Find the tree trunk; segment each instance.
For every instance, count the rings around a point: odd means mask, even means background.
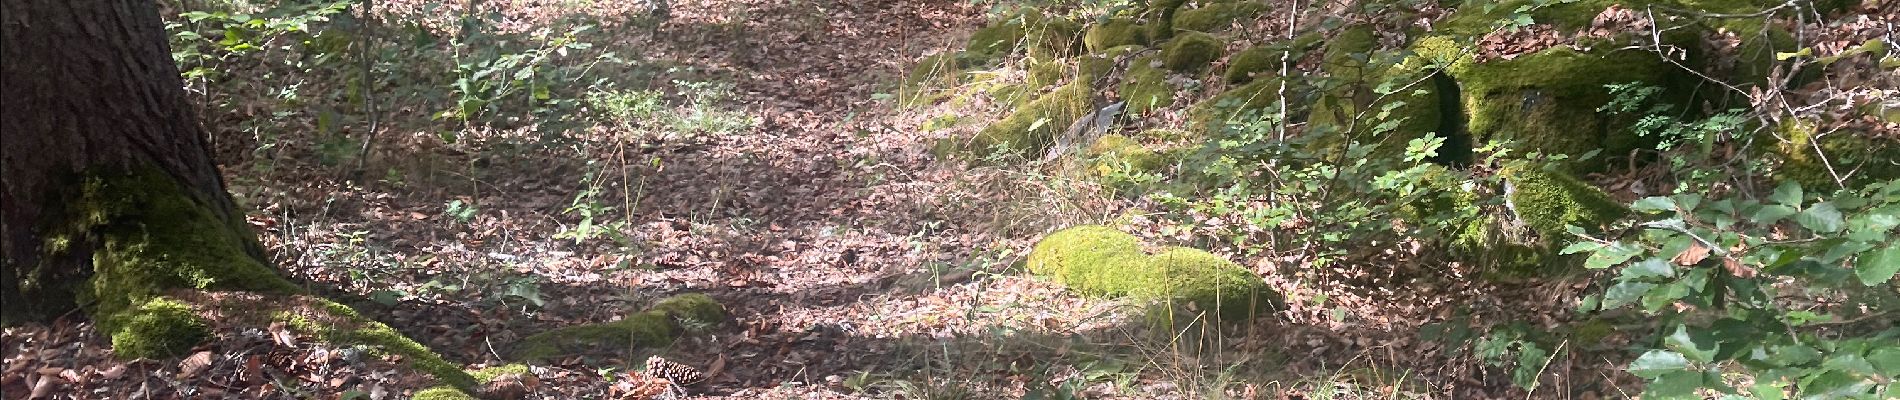
[[[96,267],[95,256],[107,238],[87,230],[122,222],[107,220],[138,214],[137,210],[122,210],[124,215],[99,215],[102,210],[85,203],[87,182],[146,170],[167,184],[166,192],[182,193],[193,209],[223,222],[215,235],[239,238],[241,253],[264,266],[262,254],[229,197],[208,150],[206,134],[188,103],[155,2],[129,0],[5,0],[0,9],[0,76],[0,110],[0,222],[0,301],[3,321],[16,322],[54,317],[74,308]],[[175,211],[131,201],[130,207],[146,209],[150,215]],[[116,192],[91,196],[138,197],[154,193],[125,193],[122,185]]]

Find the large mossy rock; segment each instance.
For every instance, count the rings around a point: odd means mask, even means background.
[[[1600,232],[1606,225],[1627,215],[1629,211],[1620,203],[1612,199],[1604,191],[1563,172],[1527,167],[1505,169],[1503,178],[1512,186],[1507,195],[1512,209],[1519,219],[1547,240],[1559,244],[1567,244],[1573,240],[1567,230],[1568,226],[1578,226],[1589,232]]]
[[[958,55],[953,53],[939,53],[921,58],[899,84],[899,105],[912,107],[930,104],[942,99],[964,79]]]
[[[695,293],[675,296],[664,299],[645,310],[615,322],[564,327],[530,336],[521,340],[511,353],[511,359],[525,361],[540,361],[573,354],[596,352],[616,352],[661,346],[671,343],[687,330],[686,321],[696,324],[717,325],[727,320],[728,316],[723,306],[704,294]]]
[[[1466,127],[1473,143],[1485,143],[1495,140],[1512,142],[1521,150],[1578,157],[1593,151],[1608,155],[1620,155],[1643,146],[1647,140],[1628,130],[1631,117],[1608,115],[1597,110],[1613,98],[1606,85],[1632,83],[1669,88],[1664,100],[1673,104],[1686,104],[1690,90],[1681,88],[1689,83],[1679,69],[1652,53],[1635,50],[1618,50],[1608,45],[1585,53],[1561,46],[1507,60],[1459,61],[1447,71],[1461,88],[1460,101],[1466,117]],[[1572,165],[1577,171],[1600,170],[1603,157]]]
[[[985,128],[974,136],[965,148],[971,151],[982,152],[1000,150],[1022,156],[1030,156],[1042,152],[1061,133],[1077,120],[1093,110],[1093,91],[1085,85],[1070,83],[1039,97]]]
[[[1242,320],[1269,310],[1281,301],[1253,272],[1221,257],[1197,249],[1172,247],[1151,255],[1144,252],[1138,238],[1105,226],[1088,225],[1069,228],[1048,235],[1037,244],[1028,257],[1026,266],[1031,273],[1047,277],[1072,289],[1086,294],[1128,298],[1144,301],[1170,302],[1179,305],[1191,304],[1194,309],[1211,311],[1211,315],[1227,320]]]
[[[1092,53],[1100,53],[1113,48],[1131,45],[1146,45],[1150,44],[1147,30],[1131,18],[1114,18],[1101,23],[1090,26],[1083,36],[1083,42],[1088,51]]]
[[[1260,2],[1248,0],[1230,0],[1217,2],[1207,3],[1197,8],[1176,10],[1173,14],[1171,28],[1177,31],[1206,32],[1215,32],[1226,29],[1241,20],[1253,18],[1269,10],[1268,6]]]
[[[1296,63],[1321,42],[1323,37],[1316,32],[1297,37],[1291,40],[1272,44],[1253,47],[1234,54],[1229,57],[1226,68],[1222,74],[1223,81],[1231,85],[1238,85],[1252,81],[1257,76],[1263,76],[1278,73],[1285,64]]]
[[[1186,32],[1176,36],[1164,46],[1161,58],[1164,67],[1171,70],[1182,72],[1197,72],[1203,70],[1212,62],[1220,58],[1225,50],[1225,43],[1209,34],[1197,32]]]
[[[1328,44],[1322,67],[1330,78],[1308,117],[1308,133],[1320,135],[1314,143],[1339,151],[1352,142],[1374,147],[1375,154],[1388,157],[1400,156],[1410,140],[1436,133],[1441,137],[1458,135],[1456,124],[1446,124],[1460,118],[1458,109],[1441,104],[1444,95],[1455,95],[1456,86],[1445,88],[1434,80],[1430,72],[1406,66],[1371,61],[1377,42],[1370,26],[1361,25],[1345,29]],[[1393,93],[1379,94],[1379,87],[1390,87]],[[1460,154],[1459,149],[1440,149]]]
[[[1152,57],[1145,56],[1131,60],[1123,77],[1122,85],[1119,89],[1119,95],[1126,103],[1126,110],[1131,115],[1142,115],[1154,110],[1171,106],[1175,99],[1175,89],[1168,81],[1168,71],[1159,67],[1159,62]]]
[[[1259,113],[1270,112],[1269,108],[1277,103],[1284,90],[1289,106],[1311,103],[1313,95],[1307,80],[1290,77],[1292,79],[1256,79],[1247,84],[1231,88],[1192,106],[1188,112],[1188,129],[1205,133],[1219,131],[1229,124],[1237,124],[1259,119]]]
[[[1026,50],[1030,56],[1048,60],[1078,53],[1082,47],[1082,28],[1079,23],[1064,18],[1048,16],[1033,7],[1010,15],[973,33],[964,51],[971,61],[982,63],[990,62],[1020,50]]]
[[[1844,131],[1825,136],[1817,135],[1817,130],[1812,123],[1788,122],[1777,128],[1782,139],[1769,151],[1775,159],[1782,160],[1776,179],[1795,182],[1810,188],[1858,187],[1876,181],[1900,179],[1900,138],[1883,138],[1857,131]]]
[[[1163,41],[1172,38],[1175,32],[1171,22],[1175,15],[1188,0],[1151,0],[1141,16],[1148,31],[1148,36],[1151,41]]]
[[[1603,191],[1559,170],[1519,162],[1500,173],[1507,187],[1501,199],[1479,194],[1496,192],[1473,189],[1476,181],[1464,172],[1435,166],[1418,183],[1427,193],[1401,209],[1408,217],[1455,222],[1443,235],[1452,259],[1480,266],[1495,276],[1517,276],[1559,274],[1576,270],[1578,258],[1558,255],[1558,250],[1577,240],[1568,230],[1568,226],[1576,226],[1593,233],[1628,215],[1629,211]]]

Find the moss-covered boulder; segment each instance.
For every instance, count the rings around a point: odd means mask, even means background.
[[[1624,154],[1645,144],[1646,140],[1627,130],[1631,118],[1598,113],[1598,109],[1612,98],[1605,85],[1635,83],[1675,89],[1666,91],[1666,102],[1686,105],[1689,90],[1680,88],[1688,83],[1677,68],[1650,52],[1604,48],[1584,52],[1561,46],[1507,60],[1461,61],[1447,70],[1462,89],[1461,102],[1467,118],[1467,129],[1474,144],[1497,140],[1511,141],[1522,150],[1576,157],[1595,150],[1605,154]],[[1600,169],[1604,163],[1599,159],[1572,165],[1575,169],[1584,171]]]
[[[1357,26],[1344,31],[1328,46],[1322,67],[1330,78],[1310,113],[1307,122],[1307,132],[1317,135],[1315,143],[1333,150],[1342,150],[1350,143],[1372,146],[1375,155],[1400,157],[1410,140],[1436,133],[1441,137],[1460,135],[1456,126],[1447,126],[1447,120],[1456,120],[1462,111],[1441,103],[1441,95],[1456,96],[1457,87],[1433,79],[1431,72],[1388,63],[1380,64],[1371,61],[1375,44],[1369,26]],[[1380,87],[1391,88],[1391,93],[1380,93]]]
[[[1171,70],[1183,72],[1196,72],[1205,68],[1212,62],[1220,58],[1225,50],[1225,43],[1209,34],[1196,32],[1187,32],[1176,36],[1165,45],[1162,54],[1163,66]]]
[[[1718,28],[1728,34],[1733,34],[1740,42],[1735,55],[1734,64],[1728,74],[1728,80],[1745,85],[1761,86],[1767,84],[1770,73],[1776,66],[1782,63],[1776,56],[1776,52],[1794,52],[1798,50],[1794,37],[1788,30],[1779,26],[1769,24],[1759,19],[1735,19],[1726,21]]]
[[[1307,34],[1288,41],[1253,47],[1234,54],[1229,57],[1226,69],[1222,74],[1223,80],[1230,85],[1244,84],[1251,81],[1257,76],[1271,75],[1280,71],[1281,67],[1287,63],[1296,63],[1321,42],[1322,36],[1316,33]]]
[[[1774,159],[1779,159],[1782,163],[1776,173],[1778,179],[1799,183],[1806,187],[1821,188],[1857,187],[1876,181],[1900,179],[1900,139],[1878,137],[1861,131],[1840,131],[1830,135],[1820,136],[1812,122],[1793,121],[1785,123],[1777,129],[1782,139],[1762,138],[1777,144],[1771,150]]]
[[[1036,23],[1027,26],[1028,54],[1032,57],[1043,59],[1054,59],[1083,53],[1083,28],[1081,24],[1069,19],[1054,17],[1044,17]]]
[[[1231,88],[1192,106],[1188,112],[1188,129],[1205,132],[1219,131],[1227,125],[1247,122],[1258,118],[1260,113],[1275,111],[1268,109],[1278,102],[1283,89],[1291,105],[1310,103],[1313,97],[1312,88],[1306,85],[1307,80],[1295,78],[1291,79],[1257,79],[1247,84]]]
[[[413,400],[477,400],[477,398],[455,388],[449,387],[432,387],[417,392],[410,398]]]
[[[114,354],[126,358],[168,358],[183,355],[210,335],[207,322],[196,314],[188,305],[163,297],[148,301],[129,312],[119,314],[113,324],[115,328],[110,334]]]
[[[1047,277],[1082,293],[1140,300],[1170,302],[1212,312],[1212,316],[1233,320],[1244,319],[1268,310],[1278,304],[1279,298],[1251,271],[1221,257],[1199,250],[1179,247],[1167,248],[1155,254],[1145,253],[1137,237],[1104,226],[1089,225],[1070,228],[1050,234],[1038,242],[1028,257],[1026,266],[1031,273]]]
[[[636,348],[647,348],[669,344],[693,325],[716,325],[724,322],[728,318],[723,306],[704,294],[685,294],[664,299],[644,311],[631,315],[620,321],[560,328],[530,336],[521,340],[510,354],[511,359],[526,361],[538,361],[579,353],[624,351]]]
[[[1024,83],[1031,89],[1040,90],[1061,84],[1068,75],[1071,60],[1065,59],[1059,59],[1031,63],[1025,71]]]
[[[1141,19],[1144,21],[1150,41],[1163,41],[1172,38],[1175,31],[1171,22],[1178,11],[1187,1],[1183,0],[1154,0],[1141,12]]]
[[[1462,171],[1433,166],[1417,184],[1425,193],[1399,210],[1408,218],[1424,221],[1444,221],[1444,226],[1424,226],[1445,240],[1438,243],[1450,259],[1478,267],[1491,277],[1511,277],[1559,274],[1577,270],[1580,258],[1559,255],[1558,250],[1576,241],[1566,227],[1575,225],[1593,233],[1627,215],[1628,211],[1604,192],[1560,170],[1513,161],[1500,175],[1508,187],[1486,188],[1477,185],[1483,182]]]
[[[1175,98],[1175,89],[1168,81],[1168,71],[1157,66],[1158,62],[1150,55],[1131,60],[1125,73],[1118,93],[1121,99],[1126,102],[1126,111],[1132,115],[1142,115],[1154,110],[1171,106]]]
[[[933,103],[940,100],[961,82],[963,77],[958,55],[950,53],[941,53],[922,57],[900,83],[898,102],[904,106],[918,106]]]
[[[1093,104],[1093,91],[1086,86],[1072,83],[1063,86],[1030,102],[1012,113],[986,127],[970,140],[967,149],[980,152],[999,150],[1021,156],[1027,156],[1040,153],[1061,133],[1079,118],[1091,111]]]
[[[1197,8],[1176,10],[1172,19],[1172,28],[1177,31],[1212,32],[1223,30],[1244,19],[1254,18],[1270,8],[1264,4],[1256,1],[1242,0],[1238,1],[1213,2],[1203,5]]]
[[[1146,45],[1150,43],[1146,29],[1131,18],[1113,18],[1106,21],[1089,27],[1083,37],[1083,42],[1090,53],[1100,53],[1106,50],[1118,47],[1132,45]]]
[[[1519,219],[1548,241],[1559,244],[1567,244],[1572,240],[1567,232],[1567,226],[1578,226],[1590,231],[1599,231],[1606,225],[1628,215],[1628,210],[1602,190],[1562,172],[1530,167],[1516,167],[1504,170],[1504,178],[1511,188],[1507,193],[1510,206]]]

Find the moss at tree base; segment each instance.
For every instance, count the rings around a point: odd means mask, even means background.
[[[132,310],[115,316],[118,320],[108,325],[117,327],[110,333],[114,354],[126,358],[145,358],[156,359],[180,356],[210,336],[207,321],[200,317],[187,305],[174,300],[160,297],[147,302]]]

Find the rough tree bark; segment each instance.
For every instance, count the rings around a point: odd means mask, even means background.
[[[6,0],[0,8],[0,84],[6,90],[0,101],[0,221],[0,300],[5,322],[42,319],[62,314],[77,306],[75,296],[95,270],[95,253],[103,243],[97,235],[77,231],[55,242],[55,232],[91,209],[80,202],[87,177],[145,171],[167,178],[196,205],[242,240],[242,252],[264,266],[262,254],[240,219],[211,158],[204,131],[186,99],[155,2],[131,0]]]

